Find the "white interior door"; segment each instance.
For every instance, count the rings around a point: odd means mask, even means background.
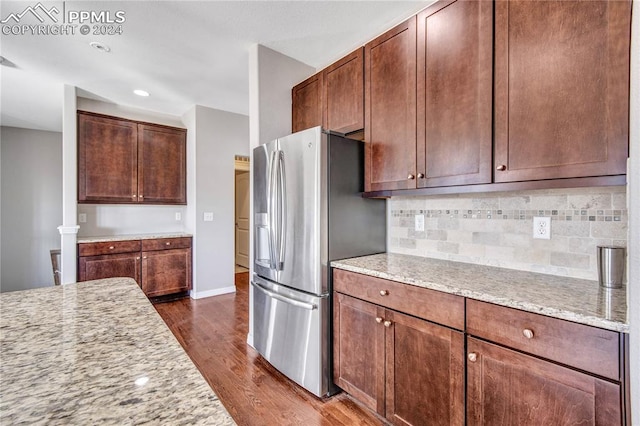
[[[235,262],[239,265],[249,269],[249,206],[249,172],[236,173],[235,182]]]

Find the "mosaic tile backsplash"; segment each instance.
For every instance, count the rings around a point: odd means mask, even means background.
[[[468,194],[416,197],[394,197],[388,200],[388,252],[398,253],[516,269],[593,280],[597,279],[596,249],[597,245],[613,245],[626,247],[628,222],[626,199],[626,187],[598,187],[592,188],[541,190],[481,194]],[[533,239],[533,216],[551,216],[551,240]],[[415,215],[424,215],[424,231],[415,231]]]

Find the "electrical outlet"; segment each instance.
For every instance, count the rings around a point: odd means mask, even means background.
[[[181,212],[176,212],[175,215],[175,220],[177,221],[181,221]]]
[[[203,219],[205,221],[213,221],[213,212],[204,212]]]
[[[424,215],[420,214],[421,215],[415,215],[415,231],[419,232],[424,231],[425,227],[424,229],[425,222],[424,224]]]
[[[86,223],[87,221],[87,217],[86,213],[80,213],[78,216],[78,222],[81,223]]]
[[[551,239],[551,217],[533,217],[533,239]]]

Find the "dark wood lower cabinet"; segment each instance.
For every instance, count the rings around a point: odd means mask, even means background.
[[[78,281],[82,281],[118,277],[129,277],[135,279],[147,296],[152,297],[184,292],[192,289],[192,237],[173,237],[138,240],[116,241],[105,241],[94,243],[78,243]]]
[[[464,334],[460,332],[339,293],[334,294],[334,380],[336,384],[367,406],[397,425],[464,425]]]
[[[185,249],[174,249],[146,252],[142,252],[142,289],[148,297],[152,297],[188,291],[191,287],[191,248]]]
[[[93,256],[80,257],[78,267],[78,281],[85,281],[116,277],[127,277],[135,279],[140,284],[140,251],[133,253],[112,254]]]
[[[546,361],[472,338],[468,338],[467,389],[467,425],[517,425],[521,426],[558,425],[622,425],[621,400],[621,390],[620,385]]]

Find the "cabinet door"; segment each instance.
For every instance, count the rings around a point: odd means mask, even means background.
[[[138,194],[140,202],[156,204],[186,204],[186,130],[146,124],[138,124],[138,154],[139,158],[138,175]]]
[[[495,44],[495,182],[625,174],[628,149],[629,65],[631,3],[627,1],[536,1],[496,1]]]
[[[92,115],[78,112],[78,202],[103,202],[120,203],[137,202],[137,124],[131,121]]]
[[[324,70],[324,101],[325,108],[324,125],[326,129],[344,133],[350,133],[364,128],[364,78],[363,74],[364,60],[364,49],[360,48]]]
[[[85,281],[108,278],[121,277],[129,277],[134,279],[139,285],[140,281],[140,252],[128,253],[81,257],[79,258],[78,269],[78,281]]]
[[[142,254],[142,289],[148,297],[158,296],[175,293],[183,292],[191,289],[191,248],[177,249],[144,252]]]
[[[366,406],[384,416],[384,373],[385,329],[382,323],[384,309],[372,304],[335,292],[334,300],[334,382],[348,393],[353,396]]]
[[[292,92],[292,132],[296,132],[317,126],[323,125],[323,101],[322,97],[323,93],[323,74],[319,73],[293,87]]]
[[[467,384],[467,425],[518,425],[522,426],[555,425],[620,425],[622,421],[621,412],[621,391],[619,385],[545,361],[472,338],[468,338]]]
[[[442,326],[392,311],[386,311],[384,316],[386,331],[386,417],[395,425],[464,425],[464,336],[462,332],[458,332]]]
[[[417,120],[417,186],[422,187],[490,183],[492,176],[492,125],[493,43],[493,3],[488,1],[453,1],[447,0],[436,3],[418,15]]]
[[[365,191],[371,191],[416,188],[416,18],[413,17],[365,45],[365,142]]]

